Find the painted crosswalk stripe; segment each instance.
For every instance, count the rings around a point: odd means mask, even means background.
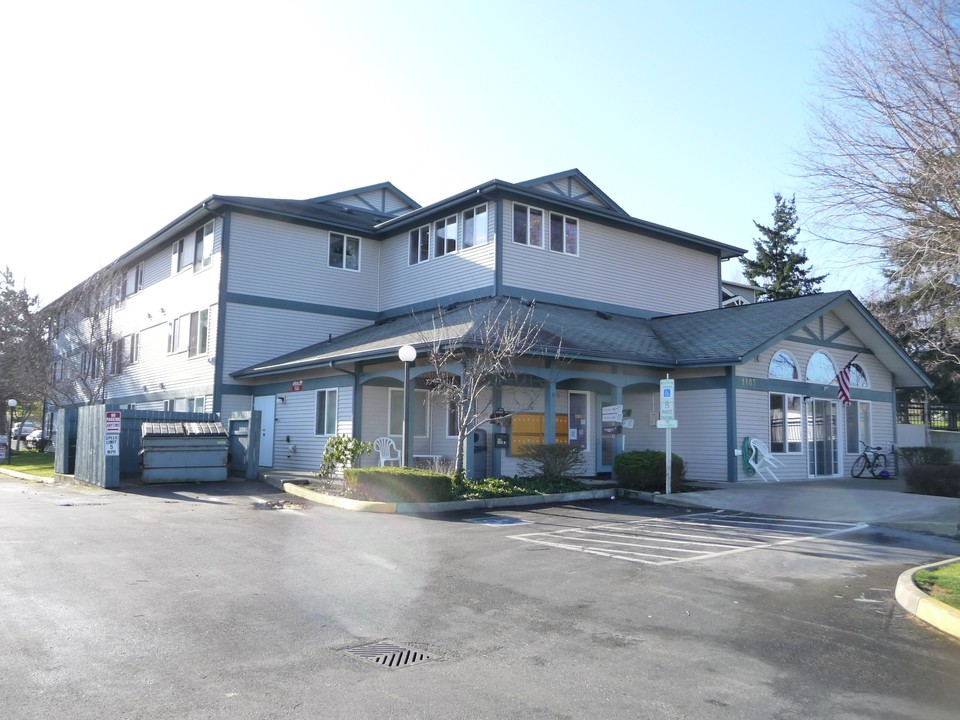
[[[599,525],[508,536],[512,539],[540,545],[657,566],[687,562],[776,547],[843,534],[864,528],[865,524],[830,521],[809,521],[719,510],[674,518],[653,518],[621,523],[607,523]]]

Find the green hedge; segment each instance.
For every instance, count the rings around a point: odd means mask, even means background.
[[[960,465],[956,464],[948,465],[918,465],[907,468],[905,479],[906,484],[910,492],[921,494],[956,498],[960,497]]]
[[[900,454],[909,466],[934,465],[949,465],[953,461],[952,452],[949,448],[933,447],[904,447],[899,449]]]
[[[652,492],[666,492],[666,455],[663,451],[644,450],[642,451],[630,451],[619,454],[614,460],[614,478],[621,487]],[[685,479],[685,465],[681,457],[672,453],[671,468],[671,490],[676,489]]]
[[[374,468],[350,468],[344,470],[344,483],[352,497],[364,498],[371,501],[388,502],[442,502],[451,499],[452,482],[450,477],[438,473],[413,468],[378,467]]]

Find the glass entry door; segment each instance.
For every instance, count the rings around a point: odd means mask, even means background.
[[[806,416],[805,435],[808,466],[808,476],[813,477],[835,476],[839,474],[838,432],[837,419],[837,402],[828,400],[808,399],[806,403]]]
[[[598,396],[597,424],[597,441],[596,470],[597,474],[606,473],[611,473],[615,454],[618,435],[609,432],[610,428],[606,428],[606,433],[602,420],[603,408],[612,406],[615,404],[611,399]]]

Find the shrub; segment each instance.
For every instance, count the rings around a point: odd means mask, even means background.
[[[651,450],[625,452],[618,455],[614,462],[614,478],[622,487],[652,492],[655,491],[666,492],[666,456],[664,452]],[[685,479],[685,465],[681,457],[672,453],[671,466],[671,489],[677,488]]]
[[[435,472],[403,467],[379,467],[375,468],[349,468],[344,470],[344,483],[350,496],[380,502],[442,502],[450,499],[452,482],[450,477]]]
[[[904,447],[897,450],[908,466],[933,465],[949,465],[952,461],[952,452],[949,448],[931,447]]]
[[[905,479],[909,491],[914,493],[950,497],[960,497],[960,465],[956,464],[948,465],[917,465],[907,468]]]
[[[347,435],[336,435],[329,438],[324,449],[318,474],[321,478],[337,474],[345,468],[353,466],[360,455],[371,453],[374,445],[370,442],[365,442]]]
[[[583,449],[581,445],[545,443],[532,443],[523,446],[518,454],[522,459],[519,467],[522,474],[550,479],[558,479],[571,477],[582,462]]]

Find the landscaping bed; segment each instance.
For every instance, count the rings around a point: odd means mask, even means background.
[[[956,609],[960,609],[960,562],[928,570],[921,570],[914,574],[914,582],[918,587],[935,599]]]

